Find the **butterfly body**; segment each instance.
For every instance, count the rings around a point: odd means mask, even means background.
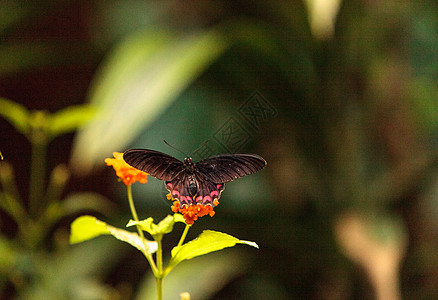
[[[231,181],[243,176],[252,174],[260,170],[266,165],[266,161],[259,156],[251,154],[233,154],[213,156],[195,163],[190,157],[186,157],[183,162],[167,154],[153,150],[141,149],[132,149],[125,152],[123,158],[130,165],[151,175],[161,180],[165,181],[166,186],[173,198],[179,200],[181,208],[185,205],[194,205],[198,204],[215,206],[215,200],[219,199],[224,188],[224,183]]]

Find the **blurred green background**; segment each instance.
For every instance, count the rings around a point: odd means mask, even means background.
[[[16,101],[28,109],[53,113],[74,105],[89,103],[96,114],[78,131],[55,137],[47,147],[47,175],[59,164],[67,164],[71,176],[62,195],[79,195],[68,203],[88,203],[51,225],[38,247],[27,247],[16,240],[17,226],[9,215],[1,211],[0,299],[154,299],[154,280],[143,257],[134,249],[105,237],[74,246],[68,246],[69,223],[79,214],[94,212],[109,223],[123,227],[130,216],[123,185],[117,182],[112,170],[104,165],[104,158],[133,147],[159,150],[183,159],[182,155],[164,144],[163,139],[199,160],[213,154],[236,152],[259,154],[269,162],[265,170],[227,185],[215,215],[198,220],[187,238],[194,238],[204,229],[218,230],[259,244],[260,250],[240,246],[183,263],[164,281],[164,299],[177,299],[180,292],[188,291],[196,299],[438,299],[438,179],[436,152],[438,128],[438,6],[436,1],[343,1],[339,0],[243,1],[23,1],[3,0],[0,7],[0,97]],[[0,150],[6,163],[11,164],[24,206],[28,205],[31,144],[3,117],[0,121]],[[146,186],[134,186],[134,196],[141,219],[152,216],[158,220],[171,212],[162,182],[151,178]],[[177,242],[178,234],[163,241],[167,251]]]

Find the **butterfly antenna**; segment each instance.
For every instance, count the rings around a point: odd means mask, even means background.
[[[165,144],[174,149],[175,150],[176,150],[181,153],[186,157],[188,157],[185,153],[175,147],[170,144],[165,140],[163,140]]]

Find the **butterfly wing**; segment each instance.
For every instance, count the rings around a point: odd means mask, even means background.
[[[266,161],[259,156],[250,154],[235,154],[214,156],[203,160],[195,164],[190,172],[184,164],[184,163],[171,156],[158,151],[143,149],[132,149],[125,152],[123,156],[124,160],[130,165],[155,177],[166,182],[166,186],[173,198],[178,200],[181,206],[195,204],[199,203],[205,205],[210,205],[215,206],[214,200],[219,199],[224,188],[224,183],[231,181],[244,176],[252,174],[260,170],[266,165]]]
[[[135,168],[145,172],[161,180],[170,181],[176,177],[180,173],[184,170],[184,163],[171,156],[161,152],[153,150],[141,149],[131,149],[124,152],[123,159],[130,165]]]
[[[214,200],[219,199],[224,188],[224,184],[216,184],[206,178],[205,175],[199,173],[189,174],[185,172],[182,172],[171,181],[166,181],[166,187],[172,195],[172,197],[180,202],[180,206],[198,204],[215,206]]]
[[[222,184],[244,176],[252,174],[264,168],[267,162],[260,156],[252,154],[230,154],[228,155],[221,155],[208,158],[196,163],[194,167],[196,172],[202,174],[204,181],[210,181],[216,184]]]
[[[180,206],[186,205],[191,205],[193,201],[189,189],[190,184],[189,183],[188,176],[185,172],[181,172],[177,177],[170,181],[166,181],[166,188],[171,194],[172,198],[177,200],[180,202]]]
[[[198,180],[198,196],[194,199],[200,203],[204,205],[209,204],[214,207],[214,200],[219,200],[221,194],[224,189],[224,183],[215,183],[210,179],[209,179],[207,175],[197,172],[196,171],[196,176]]]

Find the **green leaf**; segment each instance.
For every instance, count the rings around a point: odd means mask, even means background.
[[[71,228],[70,243],[73,244],[82,242],[96,237],[102,235],[110,234],[107,228],[107,224],[91,216],[82,216],[72,221]]]
[[[23,106],[13,101],[4,98],[0,98],[0,115],[4,117],[8,121],[20,132],[26,135],[29,131],[29,124],[30,114],[28,110]]]
[[[126,226],[128,227],[131,226],[136,226],[138,225],[141,229],[142,230],[147,232],[151,234],[152,235],[157,234],[157,229],[156,231],[157,225],[153,223],[153,219],[154,218],[150,217],[146,219],[141,221],[136,221],[130,220]]]
[[[95,211],[106,215],[114,208],[114,204],[107,199],[103,196],[97,193],[87,192],[80,193],[75,193],[68,196],[61,201],[54,201],[50,202],[45,211],[43,216],[45,221],[45,226],[50,226],[54,224],[64,217],[72,215],[77,214],[84,211]]]
[[[31,252],[18,257],[20,263],[26,267],[27,271],[18,272],[15,270],[13,274],[26,274],[30,280],[26,284],[22,285],[18,291],[17,299],[37,300],[42,299],[46,300],[69,299],[94,300],[99,299],[111,299],[110,295],[114,295],[114,290],[108,285],[103,280],[112,274],[114,269],[121,263],[128,252],[128,248],[117,240],[108,238],[109,239],[95,239],[50,254],[42,251],[37,253]]]
[[[149,126],[165,111],[184,89],[202,73],[228,46],[228,41],[216,30],[203,31],[198,33],[184,36],[168,31],[154,31],[136,33],[120,43],[108,58],[95,79],[90,94],[90,103],[96,105],[99,113],[95,120],[78,133],[73,152],[72,163],[79,171],[88,172],[96,162],[101,161],[108,153],[108,149],[123,149],[145,128]]]
[[[258,245],[254,242],[240,240],[230,235],[224,233],[208,230],[204,230],[196,239],[178,247],[174,247],[171,252],[172,257],[167,268],[165,272],[166,274],[174,267],[182,261],[223,249],[228,247],[232,247],[238,244],[246,244],[253,247],[258,248]]]
[[[49,120],[48,129],[50,134],[52,138],[64,133],[70,132],[76,130],[83,125],[90,121],[95,115],[96,111],[95,107],[88,105],[79,105],[77,106],[71,106],[57,112],[52,115]]]
[[[13,268],[16,263],[18,256],[18,249],[16,249],[14,244],[8,239],[2,236],[0,236],[0,274],[4,275],[8,273]]]
[[[185,221],[182,215],[178,214],[168,215],[161,221],[157,224],[153,224],[153,218],[149,218],[145,220],[140,221],[136,221],[130,220],[127,226],[131,226],[138,225],[142,230],[147,232],[153,236],[166,234],[172,232],[174,224],[177,222],[181,222],[184,223]]]
[[[82,192],[78,193],[74,193],[69,195],[61,201],[64,216],[75,214],[79,212],[87,210],[95,211],[101,213],[105,215],[110,213],[115,208],[115,204],[105,197],[100,194],[92,192]]]
[[[137,233],[131,232],[111,226],[100,220],[92,216],[81,216],[72,223],[71,228],[70,243],[73,244],[82,242],[93,238],[102,235],[112,235],[116,238],[120,240],[128,243],[144,253],[148,253],[152,254],[157,250],[157,246],[156,242],[144,239],[144,243]]]

